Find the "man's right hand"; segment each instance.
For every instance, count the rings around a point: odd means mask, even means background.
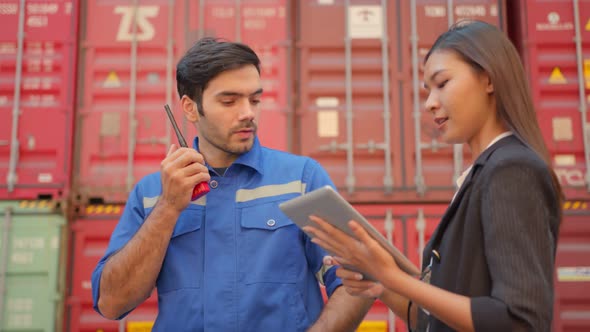
[[[193,149],[187,148],[182,148],[172,145],[161,165],[162,194],[154,209],[126,245],[112,255],[105,264],[100,279],[99,297],[97,305],[101,313],[107,318],[115,319],[132,309],[148,298],[155,285],[165,257],[178,215],[189,205],[194,186],[203,181],[209,181],[210,177],[204,162],[203,156]],[[127,224],[128,230],[131,224],[136,225],[133,220],[121,220]]]
[[[191,198],[193,189],[198,183],[210,181],[210,176],[202,155],[192,148],[177,147],[174,143],[170,147],[166,157],[161,163],[161,171],[162,193],[159,203],[160,203],[172,208],[179,213],[189,205]]]

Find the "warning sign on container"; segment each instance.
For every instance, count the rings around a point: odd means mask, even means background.
[[[566,78],[565,77],[561,71],[559,67],[555,67],[550,75],[548,82],[551,84],[566,84],[567,82]]]
[[[349,34],[350,38],[365,39],[377,39],[382,38],[383,31],[383,25],[382,10],[381,6],[372,5],[374,6],[350,6],[348,10]]]
[[[107,76],[107,77],[103,83],[103,87],[106,88],[117,88],[121,86],[121,83],[117,74],[113,71],[111,71]]]

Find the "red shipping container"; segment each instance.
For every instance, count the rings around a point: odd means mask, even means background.
[[[0,19],[2,26],[0,33],[0,199],[15,199],[60,198],[67,195],[70,179],[76,68],[78,1],[66,0],[33,0],[27,1],[7,0],[0,3]]]
[[[528,71],[539,122],[552,157],[553,165],[564,189],[567,198],[573,200],[581,199],[590,200],[590,127],[588,117],[588,105],[590,90],[590,0],[556,0],[552,1],[532,0],[520,0],[514,3],[513,14],[515,14],[514,39],[519,45]]]
[[[387,205],[357,204],[353,206],[376,228],[417,266],[421,267],[421,259],[424,246],[430,238],[447,208],[447,204],[430,204],[426,205],[410,204],[395,204]],[[376,301],[364,319],[365,321],[382,322],[387,322],[387,326],[393,326],[391,330],[399,332],[407,331],[406,323],[396,317],[394,321],[394,316],[382,302]],[[366,331],[373,331],[368,326]],[[358,331],[365,331],[361,329]]]
[[[154,322],[158,312],[156,292],[122,321],[115,321],[104,318],[94,311],[92,307],[91,276],[96,265],[106,251],[111,234],[117,222],[123,207],[119,206],[88,206],[84,215],[75,220],[71,227],[72,251],[69,259],[71,268],[69,272],[69,292],[67,302],[65,331],[80,332],[93,332],[101,330],[105,332],[115,332],[120,331],[120,324],[128,329],[129,324],[134,325]]]
[[[554,318],[553,331],[586,331],[590,330],[590,293],[585,286],[590,280],[590,260],[586,254],[590,245],[590,202],[568,201],[565,205],[565,215],[561,226],[556,261],[555,299],[554,306]],[[424,246],[431,237],[445,212],[447,206],[439,204],[421,205],[395,205],[358,205],[354,207],[362,214],[387,238],[392,240],[395,246],[414,262],[417,266],[421,266],[421,256]],[[384,303],[377,301],[366,316],[364,320],[391,322],[392,317]],[[401,320],[395,319],[395,331],[406,331],[406,326]]]
[[[183,119],[178,107],[175,79],[175,67],[178,60],[198,37],[208,35],[248,43],[257,51],[262,61],[262,79],[265,92],[261,107],[259,136],[264,145],[286,150],[287,61],[288,49],[286,0],[208,1],[194,1],[184,0],[172,1],[150,0],[135,2],[128,0],[111,1],[89,0],[81,15],[83,24],[81,70],[85,74],[78,89],[81,99],[77,112],[77,139],[74,187],[76,198],[85,203],[88,198],[97,198],[107,202],[124,202],[132,186],[145,175],[158,170],[169,145],[176,142],[163,108],[166,102],[175,111],[177,120]],[[193,127],[184,123],[182,129],[189,144],[196,133]]]
[[[423,114],[425,93],[421,86],[423,57],[434,42],[435,37],[446,30],[450,22],[466,18],[476,18],[504,27],[500,14],[505,9],[504,1],[488,0],[454,1],[451,16],[448,12],[447,1],[418,0],[414,2],[401,1],[398,6],[386,1],[351,1],[348,9],[343,1],[304,0],[299,2],[298,68],[300,73],[299,95],[298,152],[315,158],[325,167],[340,190],[350,202],[449,202],[455,190],[455,180],[471,162],[468,154],[464,155],[462,147],[446,146],[438,140],[439,134],[430,114]],[[326,22],[330,22],[330,29],[324,29]]]
[[[557,269],[555,284],[555,300],[554,331],[590,331],[590,290],[588,286],[590,279],[590,258],[588,254],[590,247],[590,211],[587,203],[582,203],[586,207],[583,209],[566,211],[561,225],[556,262]]]

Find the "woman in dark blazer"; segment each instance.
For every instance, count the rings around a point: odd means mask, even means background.
[[[494,26],[477,21],[459,23],[439,37],[425,58],[424,85],[429,94],[425,106],[432,115],[446,143],[468,143],[473,156],[473,163],[458,181],[459,189],[423,253],[422,276],[419,280],[402,272],[391,256],[354,221],[349,224],[357,237],[350,237],[317,217],[310,217],[318,226],[304,229],[315,236],[314,241],[336,256],[325,259],[327,264],[347,264],[378,281],[363,280],[361,273],[339,268],[337,272],[350,293],[361,296],[378,297],[413,328],[431,331],[550,331],[553,309],[553,270],[561,212],[561,188],[551,167],[549,155],[540,131],[524,71],[517,52],[505,35]]]

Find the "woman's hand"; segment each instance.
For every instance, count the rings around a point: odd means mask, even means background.
[[[349,226],[356,237],[352,237],[336,228],[317,216],[310,216],[310,220],[318,226],[307,226],[302,229],[313,236],[312,241],[334,255],[331,259],[335,259],[338,264],[346,267],[348,272],[355,273],[349,270],[352,269],[360,272],[365,275],[371,276],[374,280],[379,281],[382,276],[392,273],[400,273],[401,271],[391,255],[355,221],[350,221]],[[362,275],[359,273],[356,277],[348,278],[348,282],[355,291],[365,292],[366,286],[362,286],[365,290],[361,290],[358,283],[352,283],[353,279],[357,281],[362,280]],[[346,278],[350,275],[344,271],[341,271]],[[360,274],[361,279],[357,279]]]

